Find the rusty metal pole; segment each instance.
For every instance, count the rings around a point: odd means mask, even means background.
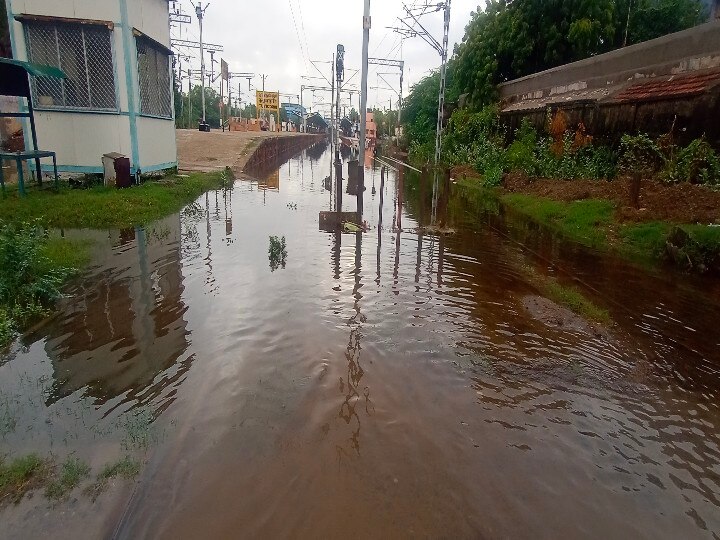
[[[342,184],[343,180],[342,175],[342,164],[339,160],[335,162],[336,191],[336,212],[342,212],[342,201],[343,195]]]
[[[385,172],[386,168],[383,166],[381,169],[380,174],[381,178],[380,183],[380,189],[379,208],[378,229],[382,229],[383,215],[384,192],[385,176]]]
[[[400,167],[398,173],[398,181],[397,204],[397,226],[398,230],[402,230],[402,205],[403,201],[404,181],[404,167]]]
[[[419,185],[419,199],[420,197],[419,206],[419,218],[418,220],[421,227],[425,220],[424,218],[426,202],[426,187],[428,175],[428,166],[424,165],[420,176]]]

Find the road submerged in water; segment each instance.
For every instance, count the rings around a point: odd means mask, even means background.
[[[418,227],[425,211],[408,183],[401,230],[394,227],[398,175],[390,170],[384,189],[383,229],[378,230],[380,171],[367,169],[365,206],[370,232],[340,235],[318,231],[318,213],[331,207],[323,181],[330,169],[330,151],[321,144],[304,151],[261,180],[239,179],[233,189],[208,193],[180,213],[146,228],[107,232],[63,231],[96,239],[93,267],[69,289],[57,315],[23,338],[0,364],[0,391],[9,428],[2,431],[1,452],[16,455],[32,452],[80,456],[95,467],[130,452],[142,455],[144,466],[136,483],[114,485],[94,502],[81,494],[55,508],[39,495],[2,511],[5,537],[224,538],[345,537],[717,538],[720,533],[720,411],[718,400],[720,284],[645,270],[559,241],[533,225],[454,196],[446,216],[451,234],[431,234]],[[527,307],[540,294],[528,277],[528,268],[576,285],[611,312],[615,325],[599,333],[584,325],[548,324]],[[287,256],[283,265],[268,261],[269,236],[285,237]]]

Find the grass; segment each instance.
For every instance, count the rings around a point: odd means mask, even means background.
[[[90,466],[77,458],[69,458],[62,464],[59,476],[56,476],[46,487],[46,495],[49,499],[60,500],[64,498],[74,489],[79,485],[81,481],[88,477],[90,473]]]
[[[85,189],[71,189],[64,186],[58,194],[52,190],[31,190],[26,197],[20,198],[16,191],[9,189],[7,197],[0,201],[0,222],[28,222],[38,220],[43,226],[61,228],[124,228],[147,224],[179,210],[208,190],[221,188],[232,180],[232,171],[226,170],[215,173],[193,173],[187,177],[171,176],[158,180],[150,180],[138,186],[120,190],[101,186]]]
[[[563,285],[551,278],[546,278],[541,287],[543,294],[549,299],[569,309],[575,313],[587,319],[607,326],[611,324],[612,320],[608,311],[599,307],[586,297],[577,288]]]
[[[34,489],[46,481],[51,471],[51,467],[48,461],[41,458],[35,454],[31,454],[26,456],[20,457],[6,463],[4,459],[0,459],[0,506],[5,503],[9,502],[16,503],[20,501],[26,493]]]
[[[604,200],[586,200],[570,202],[563,202],[540,198],[522,194],[507,194],[501,196],[501,200],[510,207],[527,216],[550,227],[557,232],[570,239],[589,247],[596,248],[604,248],[607,244],[606,228],[613,222],[614,206],[612,202]]]
[[[106,489],[110,480],[118,477],[127,480],[132,480],[140,473],[141,467],[141,463],[133,458],[126,456],[114,463],[106,465],[97,476],[96,481],[85,490],[85,494],[90,497],[95,501]]]
[[[119,477],[129,480],[134,478],[139,474],[141,466],[140,462],[127,456],[114,463],[106,465],[105,467],[98,476],[99,479],[106,480]]]
[[[720,271],[720,227],[695,224],[676,224],[660,221],[632,224],[623,224],[615,220],[615,206],[611,201],[593,199],[569,202],[557,201],[524,194],[503,194],[496,190],[486,188],[471,180],[462,180],[458,183],[463,197],[469,200],[476,199],[484,204],[489,194],[514,211],[548,227],[560,236],[588,247],[605,251],[612,251],[633,262],[654,264],[665,261],[669,261],[684,269]],[[673,259],[668,253],[667,243],[679,227],[688,237],[687,243],[679,248]]]
[[[77,458],[69,458],[61,464],[59,472],[53,460],[42,458],[34,453],[7,461],[0,457],[0,508],[6,503],[19,503],[27,493],[44,487],[46,498],[56,501],[63,500],[86,479],[90,476],[91,469],[88,464]],[[119,478],[132,481],[141,472],[141,462],[127,456],[115,462],[106,465],[96,477],[96,481],[85,490],[85,494],[91,496],[94,500],[104,491],[110,479]]]

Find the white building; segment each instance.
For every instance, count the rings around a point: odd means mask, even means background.
[[[14,59],[60,67],[67,76],[66,80],[34,78],[32,84],[39,148],[57,152],[59,171],[81,173],[102,173],[102,154],[118,152],[130,157],[132,173],[139,169],[144,173],[175,167],[177,163],[172,82],[168,0],[0,0],[6,1]],[[26,135],[26,147],[32,147]]]

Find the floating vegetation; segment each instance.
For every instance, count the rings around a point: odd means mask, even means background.
[[[274,236],[270,236],[269,253],[269,260],[271,271],[275,271],[280,267],[285,268],[287,255],[286,244],[286,240],[284,236],[281,238]]]

